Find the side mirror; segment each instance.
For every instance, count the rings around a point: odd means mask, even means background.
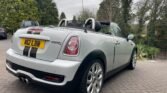
[[[127,38],[129,40],[133,40],[134,39],[134,35],[133,34],[129,34]]]

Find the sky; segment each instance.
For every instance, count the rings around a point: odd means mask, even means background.
[[[74,15],[78,15],[81,10],[82,12],[82,0],[54,0],[52,1],[56,2],[58,10],[59,10],[59,14],[61,14],[61,12],[65,12],[66,15],[68,19],[72,19]],[[91,11],[95,13],[98,9],[99,8],[99,4],[103,1],[101,0],[83,0],[83,4],[85,9],[89,9]]]
[[[58,10],[59,10],[59,14],[61,14],[61,12],[65,12],[67,19],[72,19],[74,15],[78,15],[81,10],[82,12],[82,0],[54,0],[52,1],[56,2]],[[104,0],[83,0],[83,4],[85,9],[88,9],[93,12],[96,13],[99,8],[99,4]],[[135,2],[139,0],[134,0]]]

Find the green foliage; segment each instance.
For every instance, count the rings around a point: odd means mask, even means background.
[[[166,50],[167,45],[166,40],[167,42],[167,35],[166,31],[167,27],[167,0],[138,0],[138,2],[134,4],[133,2],[133,0],[103,0],[97,13],[97,19],[101,21],[110,21],[118,23],[122,30],[126,36],[130,33],[136,34],[135,35],[135,42],[140,45],[138,45],[139,50],[139,54],[138,57],[141,58],[155,58],[156,54],[159,52],[159,48],[160,48],[163,50]],[[133,3],[135,8],[136,9],[132,9],[132,5]],[[107,30],[104,29],[102,32],[106,33]],[[137,21],[137,25],[132,23],[136,23]],[[155,46],[153,47],[149,47],[151,46]],[[158,48],[155,48],[155,47],[159,47]]]
[[[7,29],[7,31],[12,31],[12,32],[19,28],[22,21],[23,20],[28,20],[39,21],[41,25],[56,25],[58,22],[59,21],[58,16],[58,11],[56,7],[56,4],[50,0],[0,0],[0,4],[1,8],[0,9],[0,26],[1,26]]]
[[[109,21],[118,22],[118,21],[120,17],[121,11],[120,13],[121,10],[120,5],[120,1],[118,0],[103,0],[103,1],[100,5],[100,7],[97,13],[97,19],[101,21]]]
[[[136,15],[137,21],[138,21],[137,28],[134,29],[134,27],[133,27],[134,31],[136,29],[135,33],[136,35],[136,40],[135,38],[136,43],[147,44],[149,46],[154,46],[160,48],[162,50],[166,50],[167,45],[166,40],[167,42],[167,35],[166,31],[167,27],[167,0],[140,0],[142,1],[138,1],[136,7],[137,7],[137,11],[135,15]],[[143,36],[144,33],[144,38]]]
[[[111,34],[112,32],[111,28],[107,26],[105,27],[104,27],[99,31],[106,34]]]
[[[60,16],[60,20],[63,19],[67,18],[66,17],[65,13],[63,11]]]
[[[156,42],[155,43],[156,39],[156,33],[155,35],[156,31],[156,28],[157,22],[159,18],[164,18],[160,16],[162,16],[161,13],[164,7],[162,6],[167,6],[166,0],[153,0],[151,1],[150,1],[152,5],[151,10],[150,17],[149,15],[150,19],[149,17],[148,31],[148,39],[149,45],[155,46]]]
[[[74,15],[72,20],[74,23],[78,21],[77,20],[76,15],[75,17]]]
[[[137,45],[138,51],[138,57],[139,59],[148,58],[152,59],[156,57],[156,55],[161,51],[157,48],[153,47],[141,44],[139,44]]]
[[[82,11],[81,11],[79,15],[78,16],[78,20],[83,21],[84,21],[89,18],[95,18],[95,14],[90,11],[91,10],[86,9]]]
[[[141,40],[140,35],[143,33],[145,25],[145,22],[148,21],[148,17],[150,16],[146,15],[149,10],[150,10],[151,6],[149,3],[149,0],[142,0],[138,2],[136,3],[138,4],[134,4],[137,6],[135,6],[138,10],[135,16],[137,17],[138,24],[136,30],[137,30],[136,33],[137,34],[136,37],[137,40],[139,40],[136,42],[139,43],[141,42],[137,42],[140,41]]]
[[[157,21],[156,30],[156,39],[155,43],[156,41],[155,45],[163,50],[166,50],[167,48],[167,42],[166,44],[167,38],[167,30],[166,32],[167,26],[167,17],[166,19],[164,18],[163,20],[159,20]]]
[[[128,32],[132,32],[130,27],[129,22],[131,18],[131,8],[132,0],[104,0],[100,5],[100,7],[97,13],[97,19],[101,21],[110,21],[118,23],[124,33],[125,37],[126,36],[130,33]]]
[[[131,9],[132,0],[121,0],[122,8],[121,6],[122,10],[122,14],[123,20],[124,23],[128,23],[128,22],[131,18],[131,17],[130,13]]]
[[[0,7],[1,5],[0,12],[0,25],[4,27],[9,31],[14,31],[19,28],[20,24],[21,21],[24,20],[30,19],[33,20],[39,20],[39,14],[38,10],[36,6],[37,6],[37,3],[33,0],[0,0]]]
[[[58,16],[59,18],[58,13],[58,11],[55,3],[53,2],[51,1],[53,0],[36,0],[38,4],[38,10],[40,14],[40,24],[43,25],[56,25],[58,23],[59,19]]]

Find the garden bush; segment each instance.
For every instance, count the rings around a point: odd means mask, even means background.
[[[138,59],[142,59],[146,58],[150,59],[154,59],[160,51],[160,49],[155,47],[149,46],[147,45],[139,44],[137,45],[138,51]]]

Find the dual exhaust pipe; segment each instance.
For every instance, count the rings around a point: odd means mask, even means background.
[[[21,81],[27,84],[30,84],[30,80],[28,78],[20,77],[19,76],[20,81]]]

